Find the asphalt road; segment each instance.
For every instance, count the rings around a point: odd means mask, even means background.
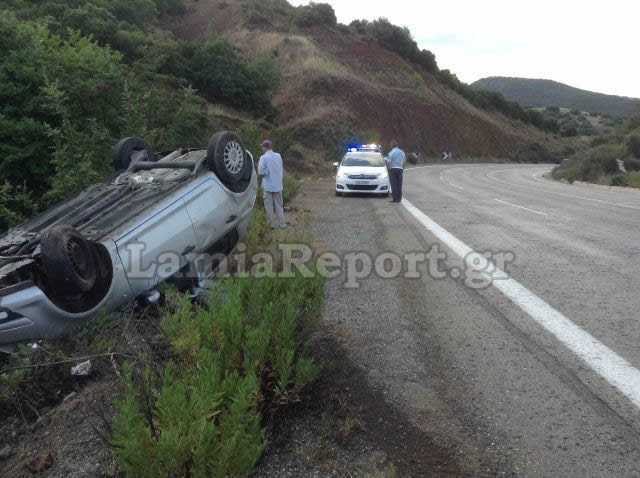
[[[405,203],[395,204],[373,197],[334,197],[330,182],[309,186],[306,199],[313,214],[315,236],[323,239],[325,248],[340,254],[363,252],[375,256],[387,252],[398,254],[424,252],[436,245],[448,256],[438,266],[448,277],[432,278],[425,263],[418,267],[420,278],[385,278],[373,274],[361,280],[359,289],[345,287],[346,275],[330,281],[325,319],[376,388],[424,432],[440,437],[469,475],[578,476],[640,476],[640,324],[638,313],[640,306],[640,192],[561,184],[544,177],[551,165],[434,165],[405,172]],[[470,287],[463,259],[469,248],[503,259],[507,274],[485,288]]]

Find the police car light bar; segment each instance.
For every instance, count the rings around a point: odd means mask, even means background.
[[[348,152],[371,151],[381,151],[381,146],[376,144],[368,144],[364,145],[350,145],[347,149]]]

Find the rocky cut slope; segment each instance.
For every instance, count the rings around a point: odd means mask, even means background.
[[[280,112],[279,124],[291,130],[296,140],[313,149],[332,150],[350,137],[386,143],[394,137],[408,149],[434,154],[449,150],[457,155],[516,157],[535,142],[552,149],[558,147],[553,139],[538,129],[495,112],[478,109],[439,80],[437,70],[431,73],[410,59],[403,57],[352,26],[326,23],[300,16],[300,7],[294,8],[283,0],[271,0],[259,3],[254,0],[200,0],[188,4],[188,12],[171,28],[178,38],[199,42],[213,31],[237,47],[247,59],[254,59],[266,54],[274,55],[282,74],[282,83],[273,101]]]

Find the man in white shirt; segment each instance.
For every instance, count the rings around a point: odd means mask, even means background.
[[[392,149],[388,156],[387,162],[389,170],[389,176],[392,194],[392,198],[391,202],[398,203],[402,201],[402,194],[403,172],[406,162],[406,157],[404,152],[398,148],[398,144],[396,140],[392,140],[390,144]]]
[[[262,187],[264,191],[264,206],[271,229],[275,229],[279,227],[282,229],[286,228],[283,205],[283,163],[281,155],[273,151],[273,146],[271,140],[264,140],[261,145],[264,154],[260,157],[258,168],[258,173],[262,178]]]

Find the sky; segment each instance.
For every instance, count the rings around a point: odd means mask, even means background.
[[[402,0],[318,0],[333,5],[339,22],[347,24],[356,19],[374,19],[385,16],[394,24],[408,27],[419,46],[434,52],[440,69],[449,69],[463,81],[469,83],[487,76],[507,76],[550,79],[580,88],[603,93],[640,98],[640,3],[636,0],[553,0],[483,0],[434,1]],[[289,0],[293,5],[308,4],[308,0]]]

